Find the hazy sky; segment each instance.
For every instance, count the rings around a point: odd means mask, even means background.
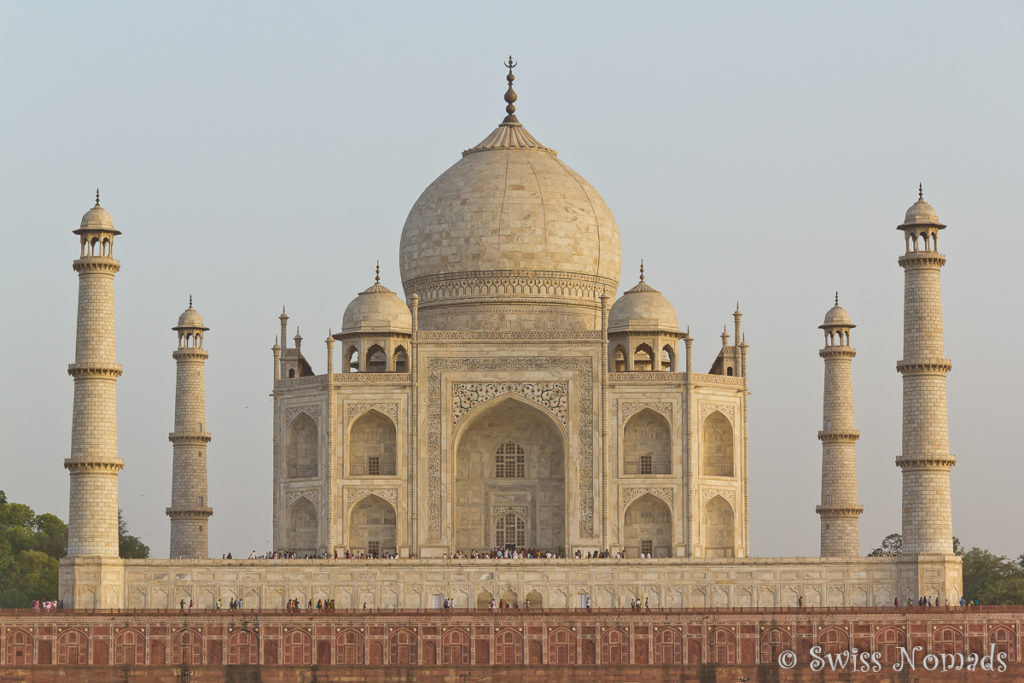
[[[736,301],[742,302],[749,354],[751,551],[756,555],[814,555],[818,553],[822,376],[820,324],[836,290],[858,327],[853,332],[862,551],[900,527],[901,381],[894,368],[902,353],[902,236],[896,230],[920,183],[947,228],[939,244],[949,260],[943,274],[951,445],[954,529],[963,542],[1013,556],[1024,552],[1018,526],[1024,507],[1020,437],[1015,435],[1024,382],[1017,349],[1024,336],[1019,261],[1024,250],[1020,208],[1024,146],[1024,5],[1018,2],[714,3],[103,3],[7,2],[0,5],[0,49],[5,95],[0,112],[0,184],[8,259],[2,278],[9,330],[1,337],[5,368],[0,409],[0,486],[13,499],[66,518],[72,387],[65,367],[74,359],[77,227],[97,185],[118,229],[117,311],[119,390],[120,501],[131,527],[163,558],[168,547],[175,333],[171,331],[191,292],[207,323],[207,379],[211,555],[264,550],[271,536],[271,350],[282,303],[301,329],[314,371],[324,372],[327,328],[339,329],[345,305],[372,281],[374,261],[380,259],[384,284],[399,292],[398,241],[407,212],[423,189],[502,120],[506,55],[517,58],[518,117],[536,137],[597,187],[616,216],[623,242],[623,290],[635,284],[639,260],[693,334],[696,369],[709,369]]]

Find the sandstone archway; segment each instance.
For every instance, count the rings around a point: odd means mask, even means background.
[[[623,545],[628,557],[637,558],[642,553],[649,553],[654,557],[671,557],[672,514],[670,509],[664,501],[650,494],[645,494],[631,503],[625,511],[623,529]]]

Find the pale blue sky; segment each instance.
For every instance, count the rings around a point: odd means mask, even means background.
[[[0,486],[14,499],[66,517],[72,380],[64,372],[74,356],[76,226],[98,185],[119,229],[117,294],[120,424],[121,502],[131,526],[160,557],[167,554],[174,374],[172,327],[191,293],[207,321],[209,458],[211,553],[262,551],[270,538],[271,354],[281,304],[286,304],[317,372],[325,370],[324,339],[356,292],[368,285],[379,257],[386,286],[401,291],[396,254],[402,223],[420,191],[501,121],[505,56],[516,56],[519,120],[598,188],[616,216],[623,240],[623,290],[634,284],[639,260],[694,334],[696,367],[709,368],[738,298],[750,347],[750,488],[752,552],[760,556],[817,554],[822,374],[819,325],[836,289],[858,326],[853,337],[863,551],[900,526],[900,385],[902,273],[895,261],[904,243],[895,229],[921,182],[947,228],[940,244],[950,260],[943,273],[949,388],[955,531],[964,543],[1015,556],[1024,551],[1015,523],[1023,516],[1021,444],[1015,435],[1024,378],[1016,353],[1024,333],[1018,260],[1024,248],[1018,208],[1024,153],[1024,5],[1018,2],[716,3],[134,3],[8,2],[0,5],[0,56],[6,97],[0,111],[0,185],[9,262],[2,275],[10,329],[1,342],[7,362],[0,402]]]

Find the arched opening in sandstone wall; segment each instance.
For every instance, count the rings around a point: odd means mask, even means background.
[[[395,350],[393,356],[393,360],[395,372],[402,372],[400,373],[408,372],[408,355],[404,347],[400,345]]]
[[[395,554],[397,547],[397,536],[396,513],[391,504],[376,495],[369,495],[354,506],[350,515],[349,538],[349,549],[355,553],[361,552],[372,557],[379,557],[385,554]]]
[[[285,548],[301,555],[308,555],[315,554],[317,550],[318,532],[317,507],[308,499],[304,497],[298,497],[288,509],[288,518],[286,528]]]
[[[634,351],[633,362],[633,370],[638,371],[650,371],[655,370],[655,354],[651,347],[647,344],[639,344]]]
[[[734,535],[734,513],[729,503],[720,496],[715,496],[705,504],[703,514],[703,523],[705,556],[711,558],[730,558],[735,557]]]
[[[538,407],[516,398],[510,397],[494,401],[468,416],[458,435],[455,448],[455,497],[454,510],[456,550],[468,553],[493,549],[499,544],[555,552],[565,548],[565,481],[566,453],[564,436],[552,418]],[[522,522],[522,545],[519,541],[517,519]]]
[[[300,413],[289,424],[286,437],[286,478],[309,478],[318,476],[318,429],[315,421],[307,413]]]
[[[396,474],[396,429],[393,421],[382,413],[371,410],[358,418],[352,425],[349,438],[351,471],[352,476],[392,476]]]
[[[625,475],[655,475],[670,474],[671,434],[669,424],[663,416],[650,409],[643,409],[627,421],[623,433],[623,471]]]
[[[637,558],[641,553],[655,557],[671,557],[672,514],[670,509],[664,501],[650,494],[645,494],[631,503],[625,511],[623,526],[623,545],[628,557]]]
[[[730,477],[734,476],[733,428],[728,419],[719,411],[715,411],[704,420],[702,431],[702,474],[706,476],[721,476]]]

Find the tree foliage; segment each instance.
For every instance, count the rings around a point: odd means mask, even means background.
[[[57,599],[59,559],[66,554],[67,538],[67,527],[59,518],[51,514],[38,515],[27,505],[9,502],[4,492],[0,489],[0,607],[28,607],[33,600]]]
[[[4,491],[0,490],[0,608],[27,607],[35,600],[55,600],[58,596],[58,581],[59,561],[67,552],[68,530],[66,524],[58,517],[50,513],[37,514],[27,505],[9,502]],[[119,551],[122,558],[149,558],[149,547],[130,533],[119,510]]]

